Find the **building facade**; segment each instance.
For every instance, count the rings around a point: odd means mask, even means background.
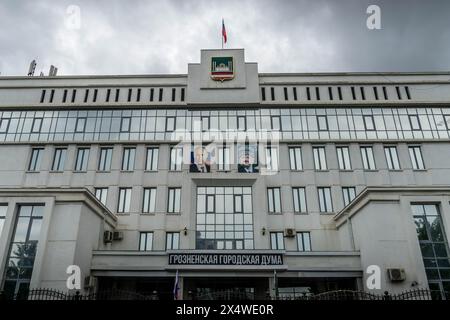
[[[431,289],[435,297],[450,298],[450,267],[448,241],[450,220],[450,73],[382,73],[282,74],[258,73],[258,64],[245,61],[243,49],[201,50],[200,63],[189,64],[187,75],[0,77],[0,272],[2,289],[8,293],[19,293],[30,288],[53,288],[67,290],[68,266],[79,265],[85,291],[117,289],[156,294],[161,298],[173,299],[174,281],[178,279],[178,298],[216,299],[220,293],[263,299],[269,295],[290,296],[341,289],[400,292],[416,287]],[[379,269],[380,286],[371,287],[372,276]]]

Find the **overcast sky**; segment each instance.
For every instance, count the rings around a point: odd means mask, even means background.
[[[227,48],[246,48],[246,61],[259,62],[259,72],[412,71],[450,71],[450,0],[389,0],[385,1],[365,0],[248,0],[183,0],[152,1],[136,0],[81,0],[77,1],[53,0],[0,0],[0,75],[25,75],[31,60],[36,59],[38,63],[36,74],[42,71],[46,74],[51,63],[59,68],[58,75],[85,74],[132,74],[187,73],[187,62],[199,62],[201,48],[221,48],[221,19],[224,18],[228,36]],[[369,14],[365,13],[370,4],[377,4],[381,9],[381,30],[369,30],[365,24]],[[77,14],[67,8],[76,5],[80,10],[79,29],[76,22]]]

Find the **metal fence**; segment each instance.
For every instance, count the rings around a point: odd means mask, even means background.
[[[156,300],[158,299],[157,295],[145,295],[135,292],[119,290],[110,290],[93,293],[82,294],[78,291],[71,293],[60,291],[53,289],[32,289],[25,292],[18,293],[13,295],[8,295],[0,292],[0,300],[40,300],[47,301],[51,300],[60,301],[70,301],[93,300]]]
[[[397,301],[404,300],[432,300],[431,292],[426,289],[414,289],[395,294],[391,294],[386,291],[382,294],[369,293],[364,291],[344,290],[340,290],[332,291],[316,294],[305,293],[301,295],[293,296],[283,296],[273,297],[274,300],[295,300],[318,301],[322,300],[335,301],[346,301],[369,300],[381,300],[388,301],[393,300]]]
[[[74,301],[97,300],[158,300],[159,296],[156,292],[148,294],[143,294],[131,291],[115,290],[102,291],[95,293],[82,294],[78,291],[74,293],[69,293],[52,289],[31,289],[31,290],[13,295],[7,295],[0,291],[0,300],[42,300],[47,301],[51,300],[58,301]],[[362,291],[344,290],[331,291],[317,294],[306,293],[299,295],[292,296],[288,295],[281,295],[273,297],[267,297],[268,299],[277,300],[329,301],[351,301],[376,300],[385,301],[416,300],[432,300],[432,296],[430,291],[426,289],[420,289],[418,288],[395,294],[391,294],[386,291],[384,294],[376,294]],[[207,294],[195,297],[194,300],[253,300],[255,296],[251,293],[246,293],[240,292],[238,295],[235,291],[221,290]],[[434,300],[437,297],[433,296]]]

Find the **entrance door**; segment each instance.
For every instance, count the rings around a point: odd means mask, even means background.
[[[266,299],[268,290],[268,278],[236,278],[221,277],[217,278],[184,278],[184,297],[188,299],[201,300],[245,300]]]

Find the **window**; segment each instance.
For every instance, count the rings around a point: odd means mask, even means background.
[[[318,130],[321,131],[327,131],[328,129],[328,125],[327,116],[323,115],[318,115],[317,118],[317,122]]]
[[[180,212],[181,202],[181,188],[169,188],[168,191],[168,208],[167,212],[170,213],[178,213]]]
[[[139,88],[137,89],[136,102],[140,102],[141,94],[141,88]]]
[[[75,171],[87,171],[88,162],[89,156],[89,148],[78,148],[77,152],[77,156],[75,164]]]
[[[306,90],[307,100],[311,100],[310,88],[308,87],[306,87]]]
[[[110,101],[111,89],[107,89],[106,98],[105,97],[105,102],[109,102]]]
[[[387,100],[388,100],[388,96],[386,87],[384,86],[382,87],[384,99]]]
[[[318,187],[319,205],[320,212],[331,212],[333,211],[331,193],[331,188],[329,187]]]
[[[293,96],[295,101],[299,100],[298,99],[297,92],[297,88],[295,87],[293,87]]]
[[[333,100],[333,96],[332,87],[328,87],[329,100]]]
[[[374,158],[373,151],[372,147],[361,147],[361,153],[363,165],[364,170],[374,170],[376,169],[375,162]]]
[[[375,130],[375,126],[373,116],[371,115],[365,115],[363,116],[364,122],[365,130],[369,131],[373,131]]]
[[[299,213],[299,212],[304,213],[308,212],[307,211],[305,189],[304,187],[294,187],[292,188],[293,194],[293,198],[294,212]]]
[[[429,203],[415,203],[411,205],[414,222],[425,268],[425,272],[427,277],[430,290],[433,299],[450,299],[450,279],[449,250],[445,227],[441,215],[438,204]]]
[[[33,272],[33,268],[40,235],[43,216],[43,212],[44,206],[40,205],[21,205],[18,209],[18,214],[15,223],[14,230],[10,244],[6,264],[6,270],[3,290],[7,297],[15,294],[27,294]]]
[[[86,103],[88,101],[89,93],[89,89],[85,89],[84,103]]]
[[[397,85],[395,88],[396,88],[396,91],[398,99],[401,100],[402,98],[400,89]]]
[[[272,130],[276,130],[281,131],[281,121],[280,116],[271,116],[271,126]]]
[[[2,231],[4,224],[4,223],[6,219],[6,215],[8,206],[3,204],[0,204],[0,236],[1,238]]]
[[[185,100],[185,88],[181,88],[181,99],[180,99],[183,103]]]
[[[163,88],[160,88],[159,91],[158,101],[161,102],[163,99]]]
[[[325,147],[313,147],[313,152],[315,167],[316,170],[327,170],[326,158],[325,151]]]
[[[0,120],[0,133],[6,133],[8,130],[9,125],[10,121],[10,119],[8,118],[3,118],[1,119]]]
[[[119,101],[120,89],[116,89],[115,96],[115,102],[118,102]]]
[[[175,129],[175,117],[167,117],[166,120],[166,127],[165,131],[168,132],[173,132]]]
[[[130,89],[132,88],[128,89],[128,93],[127,102],[130,102],[132,97],[132,89]]]
[[[311,246],[310,233],[308,232],[297,232],[296,236],[297,240],[297,243],[298,251],[311,251]]]
[[[218,160],[217,162],[219,171],[229,171],[230,169],[230,149],[231,148],[223,146],[225,147],[218,147]]]
[[[420,146],[409,146],[408,148],[412,165],[414,170],[424,170],[425,168]]]
[[[156,210],[156,193],[157,189],[155,188],[144,188],[143,199],[143,207],[142,212],[145,213],[154,213]]]
[[[409,115],[409,120],[411,127],[411,129],[416,131],[421,130],[421,127],[419,117],[416,115]]]
[[[111,169],[112,154],[113,150],[113,149],[109,147],[107,148],[101,148],[100,150],[100,154],[98,166],[98,170],[101,171],[110,171]]]
[[[131,118],[129,117],[122,117],[121,120],[120,132],[129,132],[130,130]]]
[[[117,212],[120,213],[126,213],[130,212],[131,198],[131,193],[132,189],[130,188],[119,188],[119,195],[118,208]]]
[[[107,196],[108,188],[95,188],[95,196],[102,204],[106,206]]]
[[[55,91],[53,88],[51,91],[49,102],[52,103],[54,98]]]
[[[43,149],[39,148],[33,148],[32,150],[28,171],[39,171],[40,167],[41,157]]]
[[[67,151],[67,149],[65,148],[56,148],[55,151],[52,166],[52,171],[64,171],[64,167]]]
[[[147,149],[146,166],[145,170],[150,171],[157,171],[158,167],[158,165],[159,149],[156,147],[148,147]]]
[[[206,131],[210,129],[210,117],[208,116],[203,116],[202,115],[201,120],[202,131]]]
[[[360,87],[361,96],[362,100],[365,100],[365,94],[364,87]]]
[[[274,188],[267,188],[268,204],[268,211],[271,213],[281,213],[281,199],[280,190],[279,186]]]
[[[266,99],[265,89],[263,86],[261,89],[261,97],[264,102]]]
[[[351,87],[351,92],[353,101],[354,100],[356,100],[356,95],[355,88],[353,87]]]
[[[237,119],[237,129],[240,131],[245,131],[247,130],[246,125],[246,117],[244,116],[238,116]]]
[[[274,147],[268,146],[270,147],[266,147],[265,152],[266,150],[266,167],[268,171],[277,171],[279,170],[278,161],[278,149],[275,147]]]
[[[75,133],[76,131],[76,133],[80,133],[85,131],[86,119],[87,118],[77,118],[76,125]]]
[[[288,88],[286,87],[283,88],[284,90],[283,89],[284,93],[284,98],[287,102],[288,98]]]
[[[341,146],[342,147],[336,147],[338,160],[339,169],[342,170],[351,170],[351,165],[349,151],[349,149],[350,148]]]
[[[342,91],[341,87],[338,87],[338,92],[339,100],[343,100]]]
[[[40,98],[40,103],[43,103],[45,99],[46,91],[47,90],[42,90],[41,99]]]
[[[319,87],[315,87],[316,96],[316,100],[320,100],[320,92]]]
[[[271,89],[271,100],[274,101],[275,99],[275,91],[274,87],[269,88]]]
[[[301,147],[289,147],[290,167],[291,170],[303,170],[302,164],[302,160]]]
[[[167,232],[166,235],[166,250],[178,250],[179,248],[179,236],[180,236],[179,232]]]
[[[405,86],[405,90],[407,97],[408,100],[412,99],[411,98],[410,91],[408,86]]]
[[[139,251],[151,251],[153,246],[153,232],[140,232]]]
[[[128,147],[123,149],[122,169],[124,171],[132,171],[134,170],[135,158],[136,148],[128,148]]]
[[[180,171],[182,170],[183,154],[183,148],[181,147],[172,147],[171,149],[170,166],[170,170],[173,171]]]
[[[344,203],[344,207],[346,207],[356,196],[356,192],[355,187],[342,187],[343,197]]]
[[[71,102],[74,103],[76,99],[76,94],[77,92],[74,88],[72,91],[72,95]]]
[[[68,90],[66,88],[63,92],[62,102],[65,103],[66,103],[67,99]]]
[[[176,97],[176,89],[174,88],[172,88],[172,95],[171,99],[172,97],[172,102],[174,102]]]
[[[33,121],[31,133],[39,133],[41,131],[42,123],[43,119],[41,118],[34,118]]]
[[[396,147],[392,146],[390,147],[384,147],[385,155],[389,170],[400,170],[400,166]]]
[[[379,100],[378,90],[377,87],[373,87],[373,89],[375,100]]]
[[[98,89],[95,89],[94,92],[93,98],[93,102],[96,102],[98,94]]]
[[[252,210],[251,187],[197,187],[196,244],[196,249],[231,250],[253,249],[253,227]]]
[[[272,232],[270,233],[271,245],[271,249],[274,250],[284,250],[284,236],[283,232]]]
[[[154,99],[154,88],[151,88],[150,90],[150,94],[149,99],[151,103]]]

